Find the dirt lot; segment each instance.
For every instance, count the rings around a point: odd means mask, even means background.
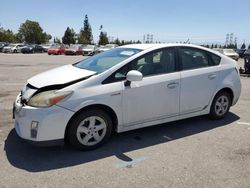
[[[49,56],[45,54],[33,54],[29,55],[17,54],[0,54],[0,170],[0,187],[108,187],[224,187],[250,187],[250,118],[249,114],[250,100],[250,78],[242,78],[242,95],[237,105],[231,108],[231,112],[225,119],[218,121],[211,121],[206,116],[194,118],[114,135],[108,144],[96,150],[88,152],[81,152],[74,150],[69,146],[62,147],[42,148],[33,147],[20,140],[13,129],[12,110],[12,104],[16,96],[28,78],[40,72],[62,65],[72,63],[84,58],[83,56]],[[238,62],[242,67],[242,59]]]

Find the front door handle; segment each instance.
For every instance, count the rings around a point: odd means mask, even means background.
[[[207,76],[209,77],[208,78],[211,80],[217,77],[216,76],[215,74],[211,74]]]
[[[172,89],[178,86],[178,82],[171,82],[173,83],[170,83],[166,86],[171,89]]]

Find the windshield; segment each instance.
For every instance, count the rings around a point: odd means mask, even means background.
[[[122,48],[117,48],[110,50],[91,57],[79,62],[73,65],[75,66],[82,69],[85,69],[97,72],[98,73],[104,72],[106,70],[116,65],[126,59],[132,56],[141,51],[140,49]]]

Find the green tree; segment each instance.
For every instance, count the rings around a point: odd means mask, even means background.
[[[245,42],[244,42],[241,47],[241,49],[245,49],[246,47]]]
[[[54,43],[61,44],[61,40],[57,37],[54,37],[54,41],[53,39]]]
[[[83,44],[89,44],[93,43],[93,39],[92,30],[88,20],[88,16],[86,14],[85,16],[84,22],[84,26],[81,30],[79,36],[78,43]]]
[[[107,33],[106,32],[102,32],[101,30],[99,37],[99,43],[97,44],[101,45],[105,45],[109,43],[108,36],[107,38]]]
[[[6,42],[13,43],[20,42],[16,34],[15,34],[10,30],[9,29],[5,30],[4,28],[0,27],[0,41],[2,42]]]
[[[68,26],[65,32],[63,37],[62,38],[62,43],[70,45],[71,44],[75,44],[75,33],[73,29],[74,28],[70,29]]]
[[[50,42],[48,41],[52,39],[52,36],[51,35],[46,33],[47,32],[42,33],[44,34],[46,44],[47,43],[48,43]]]
[[[250,45],[249,43],[248,49],[250,49]]]
[[[31,43],[42,44],[40,43],[45,43],[47,39],[48,34],[44,32],[43,31],[43,30],[37,21],[26,20],[25,23],[21,24],[21,25],[18,31],[18,35],[23,42]]]
[[[114,42],[115,45],[116,43],[119,47],[121,44],[121,43],[119,39],[117,37]]]

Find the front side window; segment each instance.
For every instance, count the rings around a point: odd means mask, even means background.
[[[140,72],[145,76],[150,76],[169,73],[174,72],[176,69],[175,48],[165,48],[167,49],[163,49],[152,52],[150,52],[134,60],[121,68],[114,73],[108,78],[104,82],[104,83],[108,83],[125,80],[126,78],[127,73],[131,70],[136,70]]]
[[[159,74],[170,73],[175,71],[175,52],[174,48],[165,48],[167,49],[162,49],[158,51],[152,52],[147,54],[141,58],[132,62],[132,70],[136,70],[140,71],[143,75],[144,76],[150,76]]]
[[[205,51],[193,48],[190,48],[182,47],[180,48],[179,49],[179,55],[181,60],[182,70],[196,69],[199,68],[208,67],[209,65],[209,60]]]

